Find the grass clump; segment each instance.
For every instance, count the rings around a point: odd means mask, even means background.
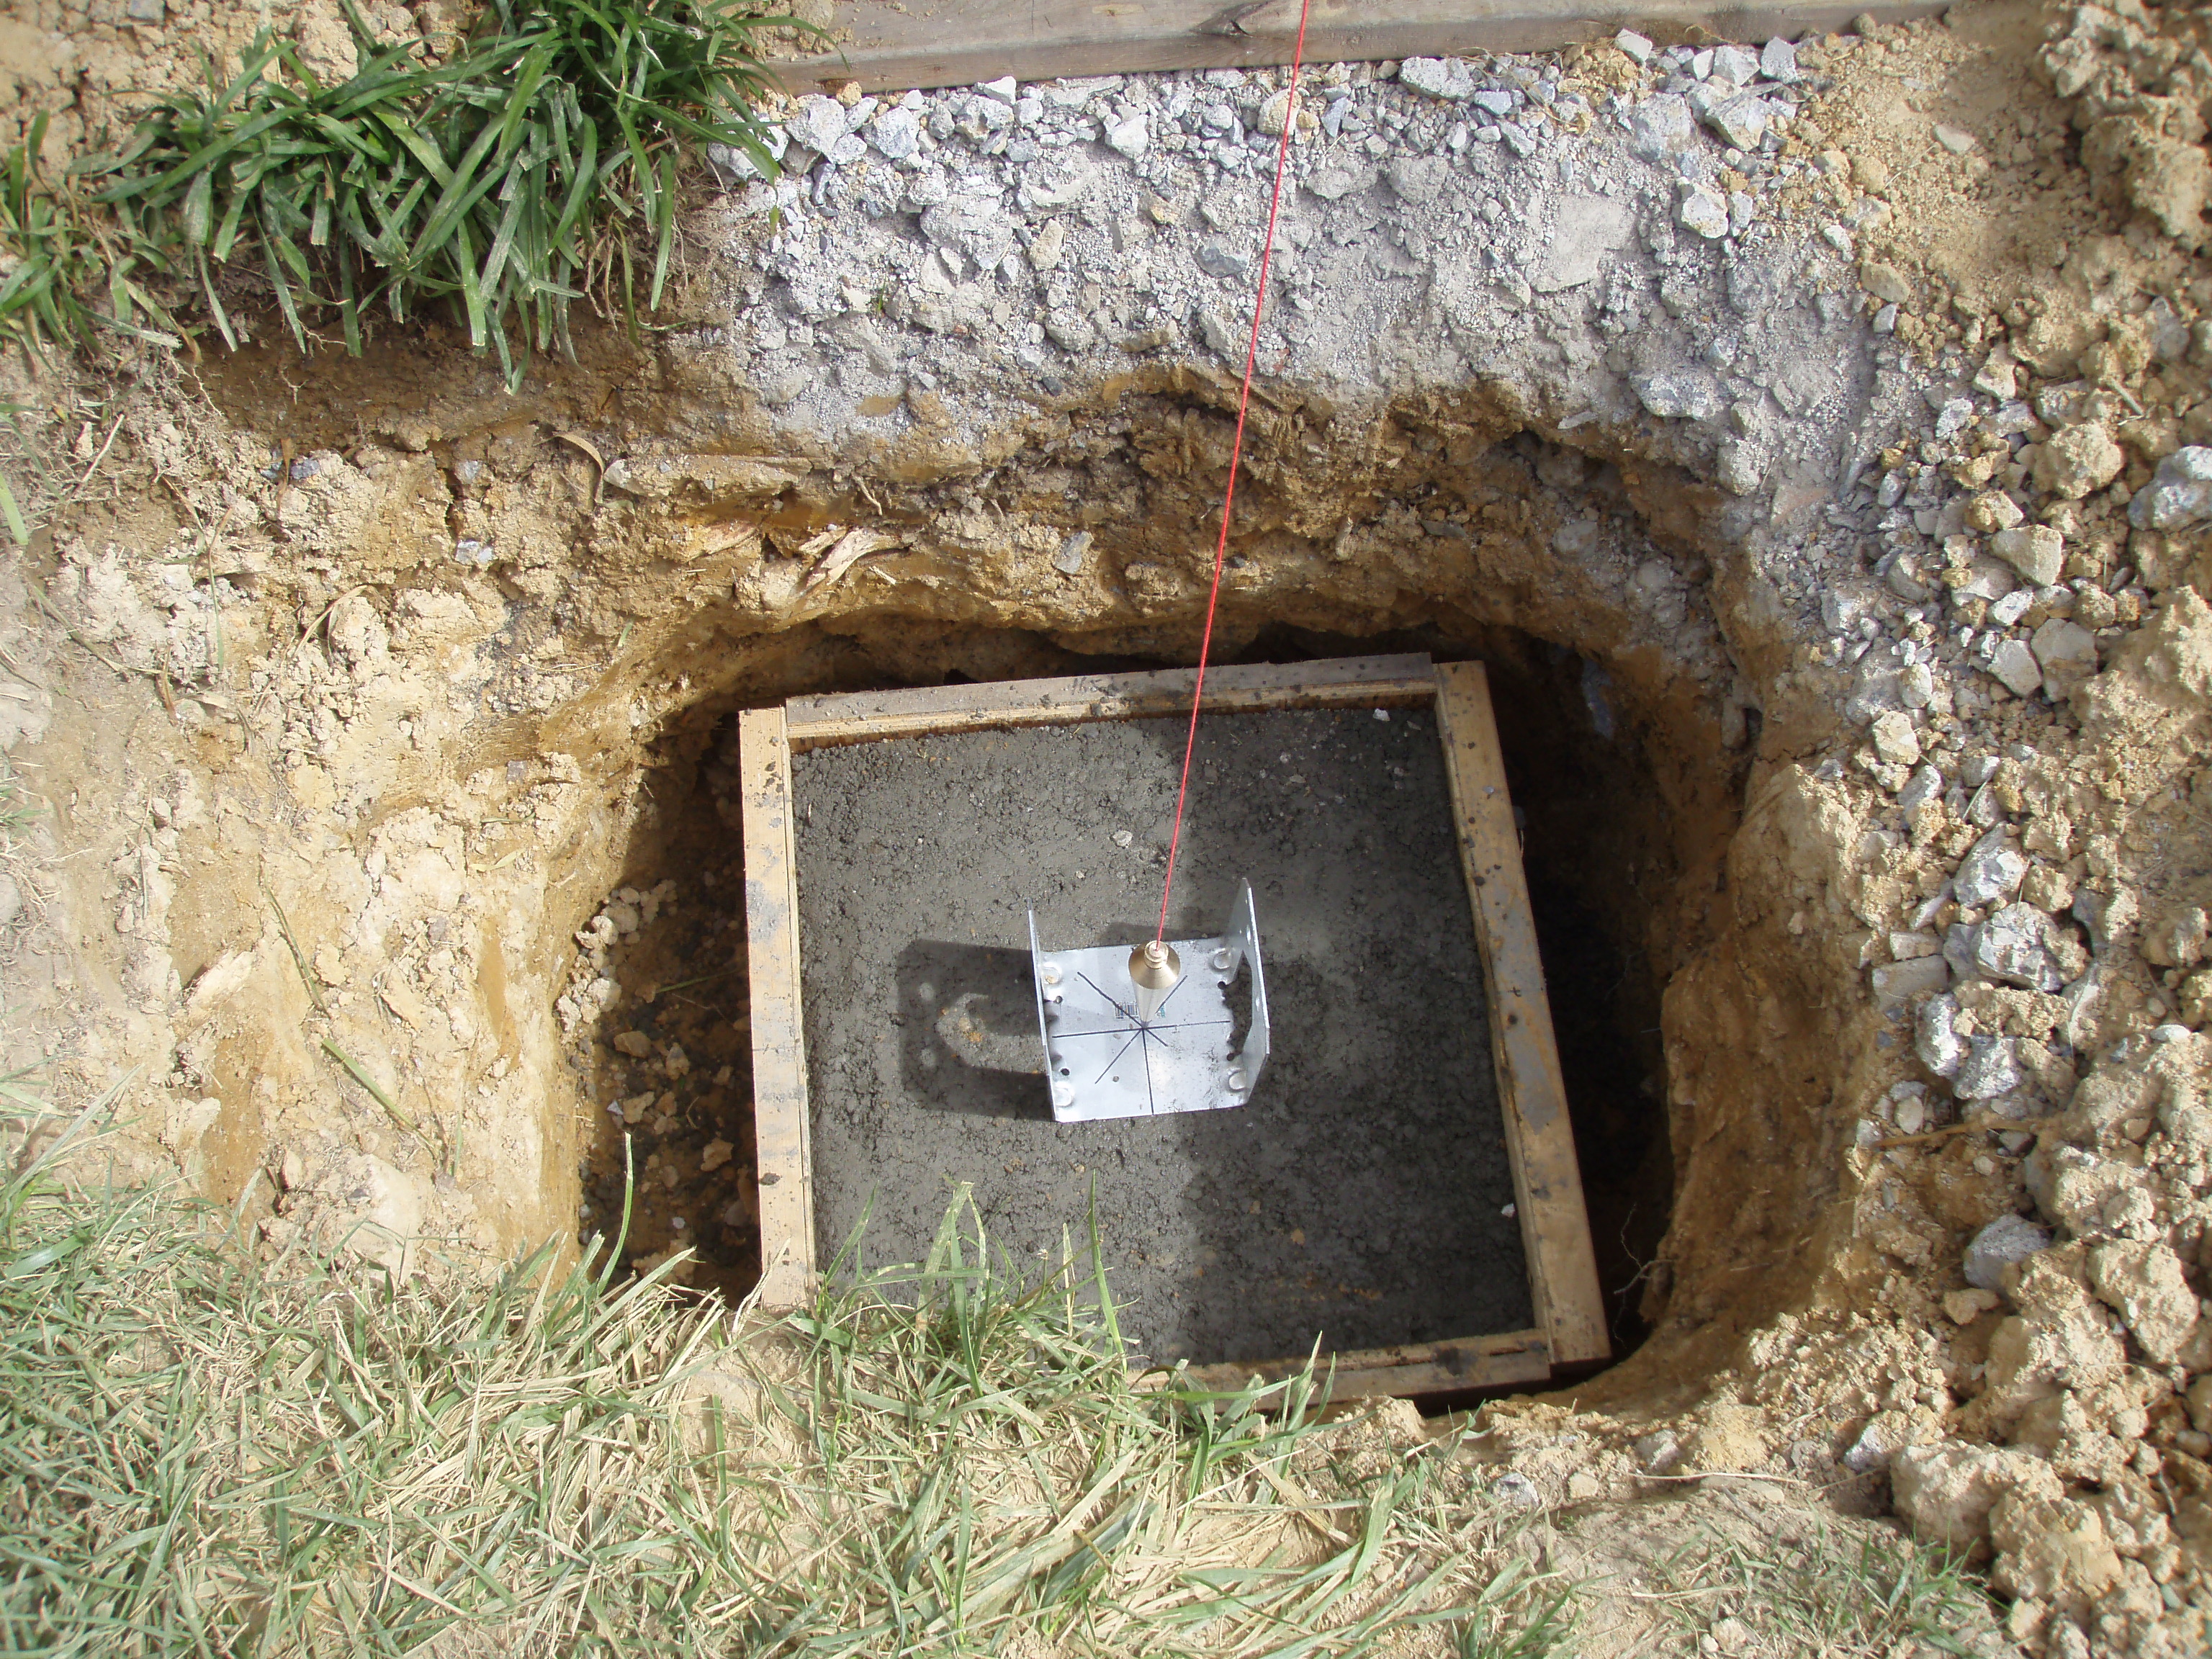
[[[101,325],[158,344],[178,344],[175,336],[140,322],[168,324],[167,313],[144,286],[152,262],[145,251],[131,246],[73,179],[50,180],[42,159],[50,118],[43,111],[33,118],[25,141],[0,161],[0,340],[15,338],[38,353],[73,343],[96,349]],[[107,309],[97,312],[87,298],[104,289]]]
[[[510,384],[519,384],[534,349],[572,354],[568,307],[586,295],[634,315],[643,259],[645,306],[660,303],[676,231],[681,143],[727,144],[769,177],[775,172],[753,106],[772,84],[756,48],[768,32],[806,28],[795,19],[758,15],[743,0],[493,0],[467,35],[435,58],[424,40],[380,41],[352,0],[342,0],[359,67],[343,81],[325,82],[274,31],[262,30],[234,70],[207,62],[203,85],[173,92],[144,110],[120,152],[78,165],[90,196],[44,187],[37,167],[43,124],[9,160],[0,228],[14,265],[0,285],[0,326],[33,343],[90,337],[94,320],[146,336],[137,315],[167,319],[143,278],[152,271],[196,299],[226,343],[239,343],[231,308],[240,291],[268,296],[304,349],[311,326],[333,317],[348,349],[358,354],[373,317],[407,318],[428,305],[449,303],[465,326],[472,349],[496,351]],[[106,283],[107,311],[94,312],[83,297]]]
[[[741,1342],[720,1304],[541,1252],[492,1279],[390,1275],[302,1245],[277,1265],[258,1263],[224,1214],[85,1182],[66,1135],[0,1188],[0,1649],[61,1655],[498,1653],[1323,1655],[1362,1652],[1409,1626],[1506,1630],[1521,1579],[1484,1577],[1474,1550],[1426,1551],[1405,1518],[1425,1503],[1425,1466],[1350,1493],[1304,1491],[1291,1470],[1315,1428],[1297,1399],[1274,1419],[1241,1399],[1135,1388],[1073,1267],[1024,1288],[986,1270],[980,1224],[951,1220],[929,1262],[827,1292],[801,1316],[751,1322]]]

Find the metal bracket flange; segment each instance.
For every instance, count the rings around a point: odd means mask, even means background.
[[[1171,942],[1183,972],[1150,1020],[1139,1019],[1127,945],[1047,951],[1039,944],[1035,912],[1029,913],[1033,978],[1054,1116],[1060,1121],[1079,1121],[1234,1108],[1248,1102],[1270,1054],[1270,1030],[1259,933],[1250,884],[1243,880],[1224,935]],[[1249,993],[1241,1023],[1235,994],[1241,975]]]

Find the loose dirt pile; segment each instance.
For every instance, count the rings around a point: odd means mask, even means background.
[[[2201,264],[2206,60],[2186,22],[2139,10],[1990,9],[1762,51],[1606,47],[1536,58],[1328,70],[1306,103],[1224,608],[1227,651],[1277,658],[1376,641],[1484,657],[1499,686],[1534,879],[1592,917],[1607,988],[1553,967],[1563,1028],[1603,1005],[1622,1066],[1577,1127],[1641,1137],[1599,1224],[1632,1356],[1569,1398],[1488,1407],[1468,1447],[1532,1503],[1630,1528],[1641,1498],[1705,1471],[1753,1471],[1808,1505],[1882,1511],[1990,1563],[2012,1638],[2035,1653],[2190,1653],[2212,1642],[2212,818],[2209,805],[2212,277]],[[14,832],[9,1057],[86,1097],[127,1071],[137,1176],[179,1169],[280,1242],[301,1227],[398,1261],[404,1239],[483,1252],[609,1226],[624,1127],[654,1206],[647,1255],[698,1237],[721,1284],[750,1271],[741,909],[718,818],[729,712],[800,691],[1190,659],[1228,446],[1236,298],[1248,289],[1283,77],[1263,71],[799,102],[785,179],[732,186],[691,225],[690,319],[641,349],[609,337],[516,395],[434,337],[303,364],[271,350],[89,385],[13,375],[31,445],[13,472],[58,510],[2,593],[0,722],[34,815]],[[121,36],[52,18],[42,53],[121,52]],[[90,70],[74,82],[88,123],[110,106]]]

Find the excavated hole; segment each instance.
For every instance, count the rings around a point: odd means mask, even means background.
[[[1358,637],[1265,626],[1229,660],[1267,663],[1410,650],[1487,664],[1516,806],[1600,1267],[1618,1352],[1641,1340],[1638,1289],[1668,1224],[1672,1171],[1652,931],[1679,872],[1676,839],[1643,731],[1617,703],[1605,671],[1566,645],[1459,619]],[[637,930],[607,954],[623,999],[572,1052],[578,1091],[594,1108],[579,1232],[612,1232],[622,1211],[625,1133],[639,1182],[624,1254],[633,1267],[688,1243],[705,1261],[693,1280],[740,1293],[759,1271],[751,1152],[743,889],[732,702],[710,697],[671,717],[653,740],[641,787],[648,801],[621,860],[613,899],[638,913]],[[742,699],[757,705],[805,693],[933,683],[915,674],[910,640],[872,642],[866,632],[831,636],[811,627],[777,641],[788,668]],[[1034,633],[956,629],[936,645],[937,683],[1171,666],[1160,656],[1071,653]]]

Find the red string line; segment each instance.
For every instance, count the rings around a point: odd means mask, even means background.
[[[1200,713],[1229,534],[1232,508],[1278,222],[1288,153],[1299,112],[1297,100],[1310,0],[1302,1],[1265,240],[1261,253],[1229,471],[1204,626],[1156,939],[1164,941]]]

